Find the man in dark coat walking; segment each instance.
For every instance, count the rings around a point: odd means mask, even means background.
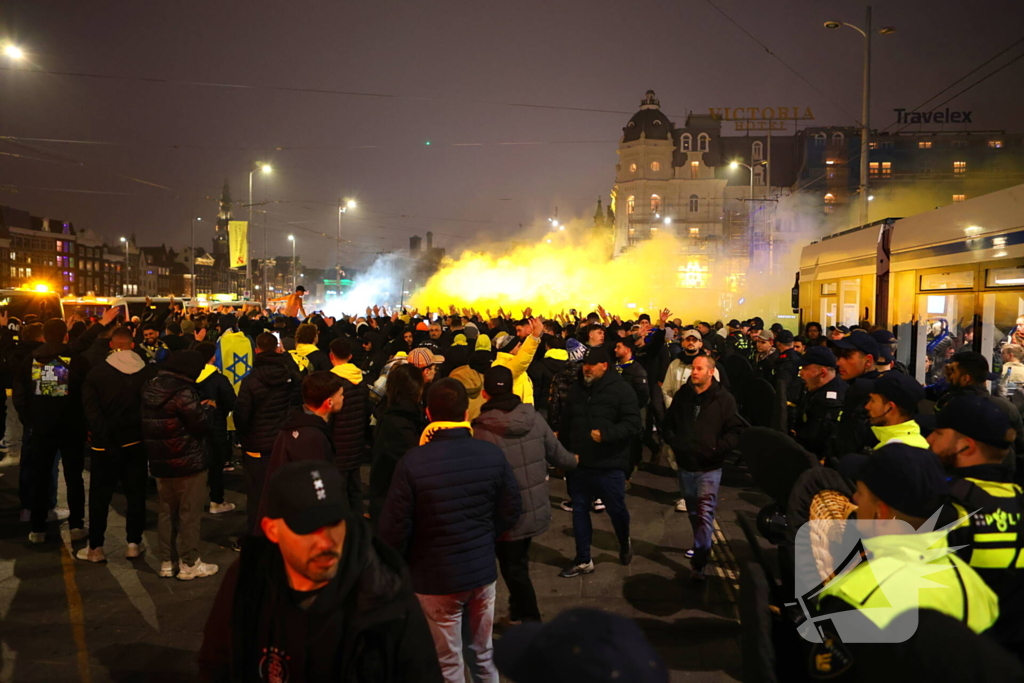
[[[344,405],[331,419],[331,431],[336,463],[344,481],[349,508],[361,514],[363,507],[363,499],[359,468],[366,454],[366,433],[368,428],[370,411],[368,386],[364,380],[362,371],[352,363],[352,342],[345,337],[331,341],[330,350],[331,373],[337,378],[344,393]]]
[[[590,516],[591,503],[600,498],[606,507],[620,545],[620,561],[626,566],[633,560],[629,534],[629,515],[625,502],[625,479],[630,467],[630,443],[643,430],[636,393],[610,365],[609,355],[603,348],[589,350],[583,361],[582,375],[569,391],[558,432],[559,439],[570,451],[579,456],[579,467],[567,476],[567,484],[572,502],[573,528],[576,544],[576,555],[571,566],[561,572],[560,577],[569,578],[594,572],[594,566],[590,554],[592,531]]]
[[[379,524],[379,535],[408,560],[413,586],[428,621],[443,674],[447,682],[464,681],[464,664],[461,645],[463,612],[468,611],[471,650],[475,653],[474,675],[489,683],[497,683],[498,677],[493,660],[492,631],[496,590],[495,541],[499,535],[513,526],[521,515],[521,501],[516,478],[500,447],[472,438],[472,430],[467,421],[469,400],[464,387],[458,380],[446,378],[434,383],[429,390],[427,413],[431,423],[421,437],[420,446],[412,449],[398,462]]]
[[[725,457],[735,448],[744,424],[738,415],[735,398],[714,379],[715,360],[708,356],[701,356],[694,361],[689,381],[675,396],[665,418],[665,439],[672,447],[677,461],[680,489],[694,533],[694,545],[692,555],[692,579],[703,579],[711,547],[714,517]]]

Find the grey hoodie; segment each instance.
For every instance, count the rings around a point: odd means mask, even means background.
[[[513,528],[500,537],[499,541],[513,541],[540,535],[548,529],[551,519],[550,493],[547,478],[547,463],[564,470],[576,468],[576,457],[564,448],[545,421],[532,405],[521,403],[511,410],[491,409],[482,412],[472,423],[475,438],[495,444],[502,449],[515,474],[522,499],[522,514]]]

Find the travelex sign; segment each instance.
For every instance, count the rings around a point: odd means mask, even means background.
[[[919,124],[972,123],[972,117],[973,111],[952,111],[948,108],[942,111],[920,112],[909,111],[905,109],[898,108],[893,110],[897,116],[897,124]]]

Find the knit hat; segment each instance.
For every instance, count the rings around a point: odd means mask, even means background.
[[[479,329],[476,324],[472,322],[467,322],[464,327],[464,332],[468,341],[471,340],[475,340],[480,334]]]
[[[579,340],[572,338],[568,338],[566,341],[566,349],[570,362],[581,362],[586,354],[587,348]]]
[[[494,338],[494,348],[499,350],[503,348],[506,344],[511,336],[505,332],[499,332]]]

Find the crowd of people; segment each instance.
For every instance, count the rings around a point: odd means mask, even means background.
[[[205,511],[218,516],[236,509],[224,496],[224,472],[241,466],[245,484],[246,533],[234,544],[240,558],[227,571],[209,617],[200,659],[204,680],[463,680],[464,633],[476,679],[497,682],[499,669],[514,681],[541,681],[572,665],[551,656],[551,642],[576,643],[577,671],[622,669],[632,681],[666,681],[666,669],[635,626],[608,615],[570,612],[541,627],[542,611],[530,577],[530,543],[553,524],[549,477],[565,477],[568,499],[553,507],[570,513],[576,551],[559,576],[569,579],[597,571],[591,555],[592,514],[608,514],[624,566],[633,560],[627,491],[637,468],[675,473],[680,493],[674,510],[686,514],[693,531],[689,579],[699,586],[709,576],[721,476],[736,454],[785,480],[777,507],[786,529],[778,538],[785,602],[799,599],[785,573],[796,563],[793,538],[800,521],[819,518],[822,498],[842,500],[836,518],[902,521],[883,536],[952,524],[947,569],[929,574],[937,584],[903,609],[942,614],[978,649],[992,647],[989,662],[1013,668],[1024,649],[1024,557],[1019,529],[1024,431],[1017,403],[989,392],[990,368],[984,355],[964,348],[949,356],[942,381],[922,387],[894,357],[896,338],[867,324],[848,330],[809,323],[798,333],[760,320],[685,323],[666,309],[626,319],[603,310],[536,315],[532,312],[369,308],[355,316],[305,315],[301,290],[278,312],[256,308],[189,313],[174,302],[126,322],[113,309],[98,320],[9,321],[0,316],[0,359],[24,435],[20,476],[21,504],[31,543],[46,543],[54,521],[66,517],[71,541],[88,541],[75,555],[85,562],[105,562],[106,514],[118,483],[126,496],[126,557],[141,557],[149,476],[156,480],[159,576],[187,580],[213,576],[219,567],[200,558],[199,523]],[[857,569],[812,599],[812,614],[854,608],[873,618],[867,598],[881,579]],[[836,676],[851,667],[871,668],[879,654],[854,647],[798,656],[803,677]],[[889,582],[910,582],[920,575],[909,535],[871,551],[888,560]],[[778,643],[792,643],[806,617],[777,604]],[[500,572],[509,592],[507,631],[494,645],[496,584]],[[1021,345],[1004,348],[1002,386],[1024,379]],[[56,509],[57,459],[63,464],[68,510]],[[89,454],[88,528],[83,470]],[[635,647],[607,646],[612,633]],[[873,622],[887,629],[894,615]]]

